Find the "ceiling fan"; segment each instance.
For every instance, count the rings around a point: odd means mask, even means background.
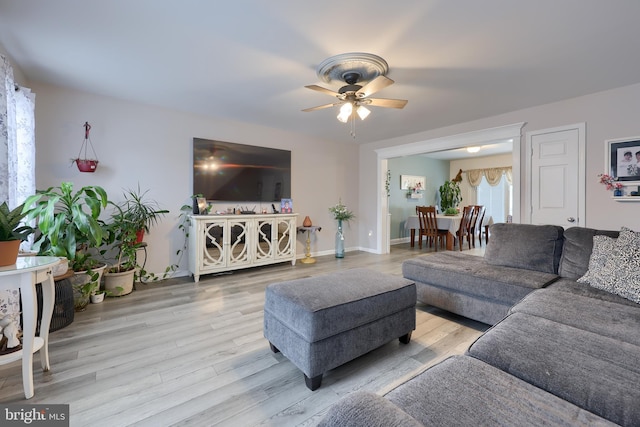
[[[334,102],[301,110],[307,112],[319,110],[336,106],[340,106],[340,112],[337,117],[340,122],[347,123],[351,119],[352,125],[352,136],[355,136],[353,125],[356,115],[363,121],[370,114],[370,110],[365,106],[402,109],[407,104],[408,100],[395,99],[371,98],[372,95],[394,83],[394,81],[384,75],[388,72],[388,65],[383,59],[375,55],[364,53],[351,53],[334,56],[324,61],[318,66],[317,75],[327,82],[340,79],[346,83],[337,92],[317,85],[307,85],[306,88],[333,96],[338,100]],[[359,81],[365,81],[364,85],[358,84]]]

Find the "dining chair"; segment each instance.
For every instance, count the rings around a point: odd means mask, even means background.
[[[488,242],[488,230],[489,226],[487,225],[483,225],[486,212],[486,208],[483,206],[481,206],[480,216],[479,217],[476,228],[476,233],[477,233],[480,245],[482,245],[482,240],[483,234],[485,237],[485,246]]]
[[[475,228],[479,212],[479,208],[475,205],[469,205],[471,212],[471,216],[467,225],[467,237],[471,245],[475,248]]]
[[[462,247],[465,236],[468,243],[469,249],[471,249],[471,238],[469,232],[469,225],[472,219],[472,216],[474,211],[473,206],[465,206],[463,209],[462,217],[460,225],[455,237],[458,242],[459,246],[459,250],[462,251]]]
[[[472,246],[475,248],[476,238],[481,227],[482,222],[484,218],[485,207],[482,205],[472,205],[473,210],[472,217],[471,221],[469,225],[469,235],[471,239]],[[480,237],[480,245],[481,243],[481,235]]]
[[[438,230],[435,206],[421,206],[416,208],[418,215],[420,227],[419,236],[419,248],[422,249],[422,237],[425,236],[430,247],[435,242],[435,249],[437,252],[439,244],[443,249],[445,246],[445,241],[447,234],[447,230]]]

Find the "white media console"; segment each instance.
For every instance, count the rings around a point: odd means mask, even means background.
[[[195,282],[199,281],[200,275],[290,261],[294,266],[296,261],[296,226],[297,214],[255,214],[251,215],[190,215],[189,244],[188,248],[189,260],[189,269]]]

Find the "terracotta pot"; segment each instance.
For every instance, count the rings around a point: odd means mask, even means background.
[[[311,221],[309,216],[305,216],[304,220],[303,221],[303,226],[306,227],[311,227],[312,225],[312,221]]]
[[[7,266],[15,264],[17,259],[21,242],[20,240],[12,240],[8,241],[0,241],[0,266]]]
[[[145,230],[143,229],[136,232],[136,243],[140,243],[143,241],[144,237]]]

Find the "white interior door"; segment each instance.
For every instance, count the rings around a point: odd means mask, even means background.
[[[553,224],[565,227],[578,226],[584,226],[585,217],[584,148],[585,150],[584,124],[570,126],[527,133],[527,147],[530,154],[530,224]]]

